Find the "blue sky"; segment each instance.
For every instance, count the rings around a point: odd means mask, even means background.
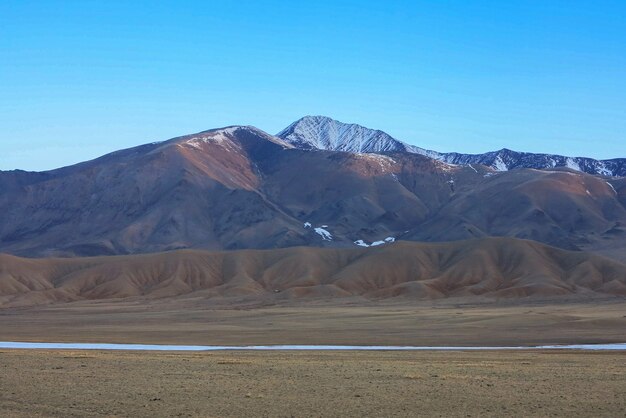
[[[625,1],[318,1],[314,2],[266,1],[129,2],[125,1],[3,1],[0,5],[0,169],[45,170],[89,159],[114,150],[230,124],[252,124],[273,134],[303,115],[318,114],[383,130],[397,138],[429,149],[477,153],[501,148],[602,158],[626,157],[626,7]]]

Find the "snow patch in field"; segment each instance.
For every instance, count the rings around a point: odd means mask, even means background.
[[[358,246],[365,247],[369,247],[369,244],[365,243],[365,241],[361,240],[356,240],[358,241],[354,241],[354,245],[355,244]]]

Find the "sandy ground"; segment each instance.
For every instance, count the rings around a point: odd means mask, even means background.
[[[0,354],[0,415],[20,417],[41,416],[83,417],[90,416],[148,416],[247,417],[400,416],[404,417],[431,416],[597,416],[617,417],[626,415],[626,352],[604,353],[574,352],[246,352],[192,353],[41,351],[3,350]]]
[[[626,342],[626,299],[595,300],[584,303],[565,303],[526,301],[522,304],[508,301],[499,303],[467,304],[452,300],[436,303],[381,303],[345,300],[278,306],[254,306],[231,309],[207,306],[198,301],[184,299],[147,303],[115,303],[98,301],[55,305],[41,308],[0,310],[0,340],[11,341],[134,343],[224,345],[277,344],[415,345],[522,345]]]

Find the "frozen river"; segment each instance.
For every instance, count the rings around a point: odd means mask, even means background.
[[[489,350],[524,350],[543,349],[594,350],[626,350],[626,343],[600,344],[553,345],[531,346],[396,346],[338,345],[261,345],[239,346],[214,346],[192,345],[164,345],[130,344],[86,343],[47,343],[25,342],[0,342],[0,349],[54,349],[77,350],[123,350],[156,351],[234,351],[238,350],[247,351],[292,350],[320,350],[324,351],[341,350],[376,351],[462,351]]]

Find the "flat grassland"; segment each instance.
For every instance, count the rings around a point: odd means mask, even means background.
[[[600,343],[626,343],[626,298],[611,298],[583,302],[526,300],[522,303],[514,301],[471,303],[456,299],[420,302],[398,301],[391,303],[346,299],[277,305],[242,305],[234,307],[207,305],[206,301],[189,299],[167,299],[156,301],[89,301],[51,305],[25,309],[0,309],[0,340],[10,341],[229,345],[272,344],[312,344],[450,346],[483,346]]]
[[[0,354],[0,415],[13,417],[54,416],[66,417],[113,416],[156,417],[167,416],[220,417],[361,417],[365,416],[406,417],[426,416],[465,417],[488,416],[601,416],[614,417],[626,415],[626,352],[522,351],[446,352],[212,352],[193,353],[173,352],[139,352],[4,350]]]
[[[0,351],[0,416],[60,416],[64,417],[105,416],[289,417],[354,416],[626,416],[626,352],[528,351],[441,352],[168,352],[4,350]],[[482,303],[453,300],[434,302],[366,302],[358,300],[311,301],[303,304],[216,306],[194,299],[171,299],[156,301],[92,301],[44,306],[33,308],[0,310],[0,341],[84,342],[225,345],[272,344],[437,345],[518,345],[626,342],[626,300],[611,298],[605,300],[573,301],[494,301]]]

